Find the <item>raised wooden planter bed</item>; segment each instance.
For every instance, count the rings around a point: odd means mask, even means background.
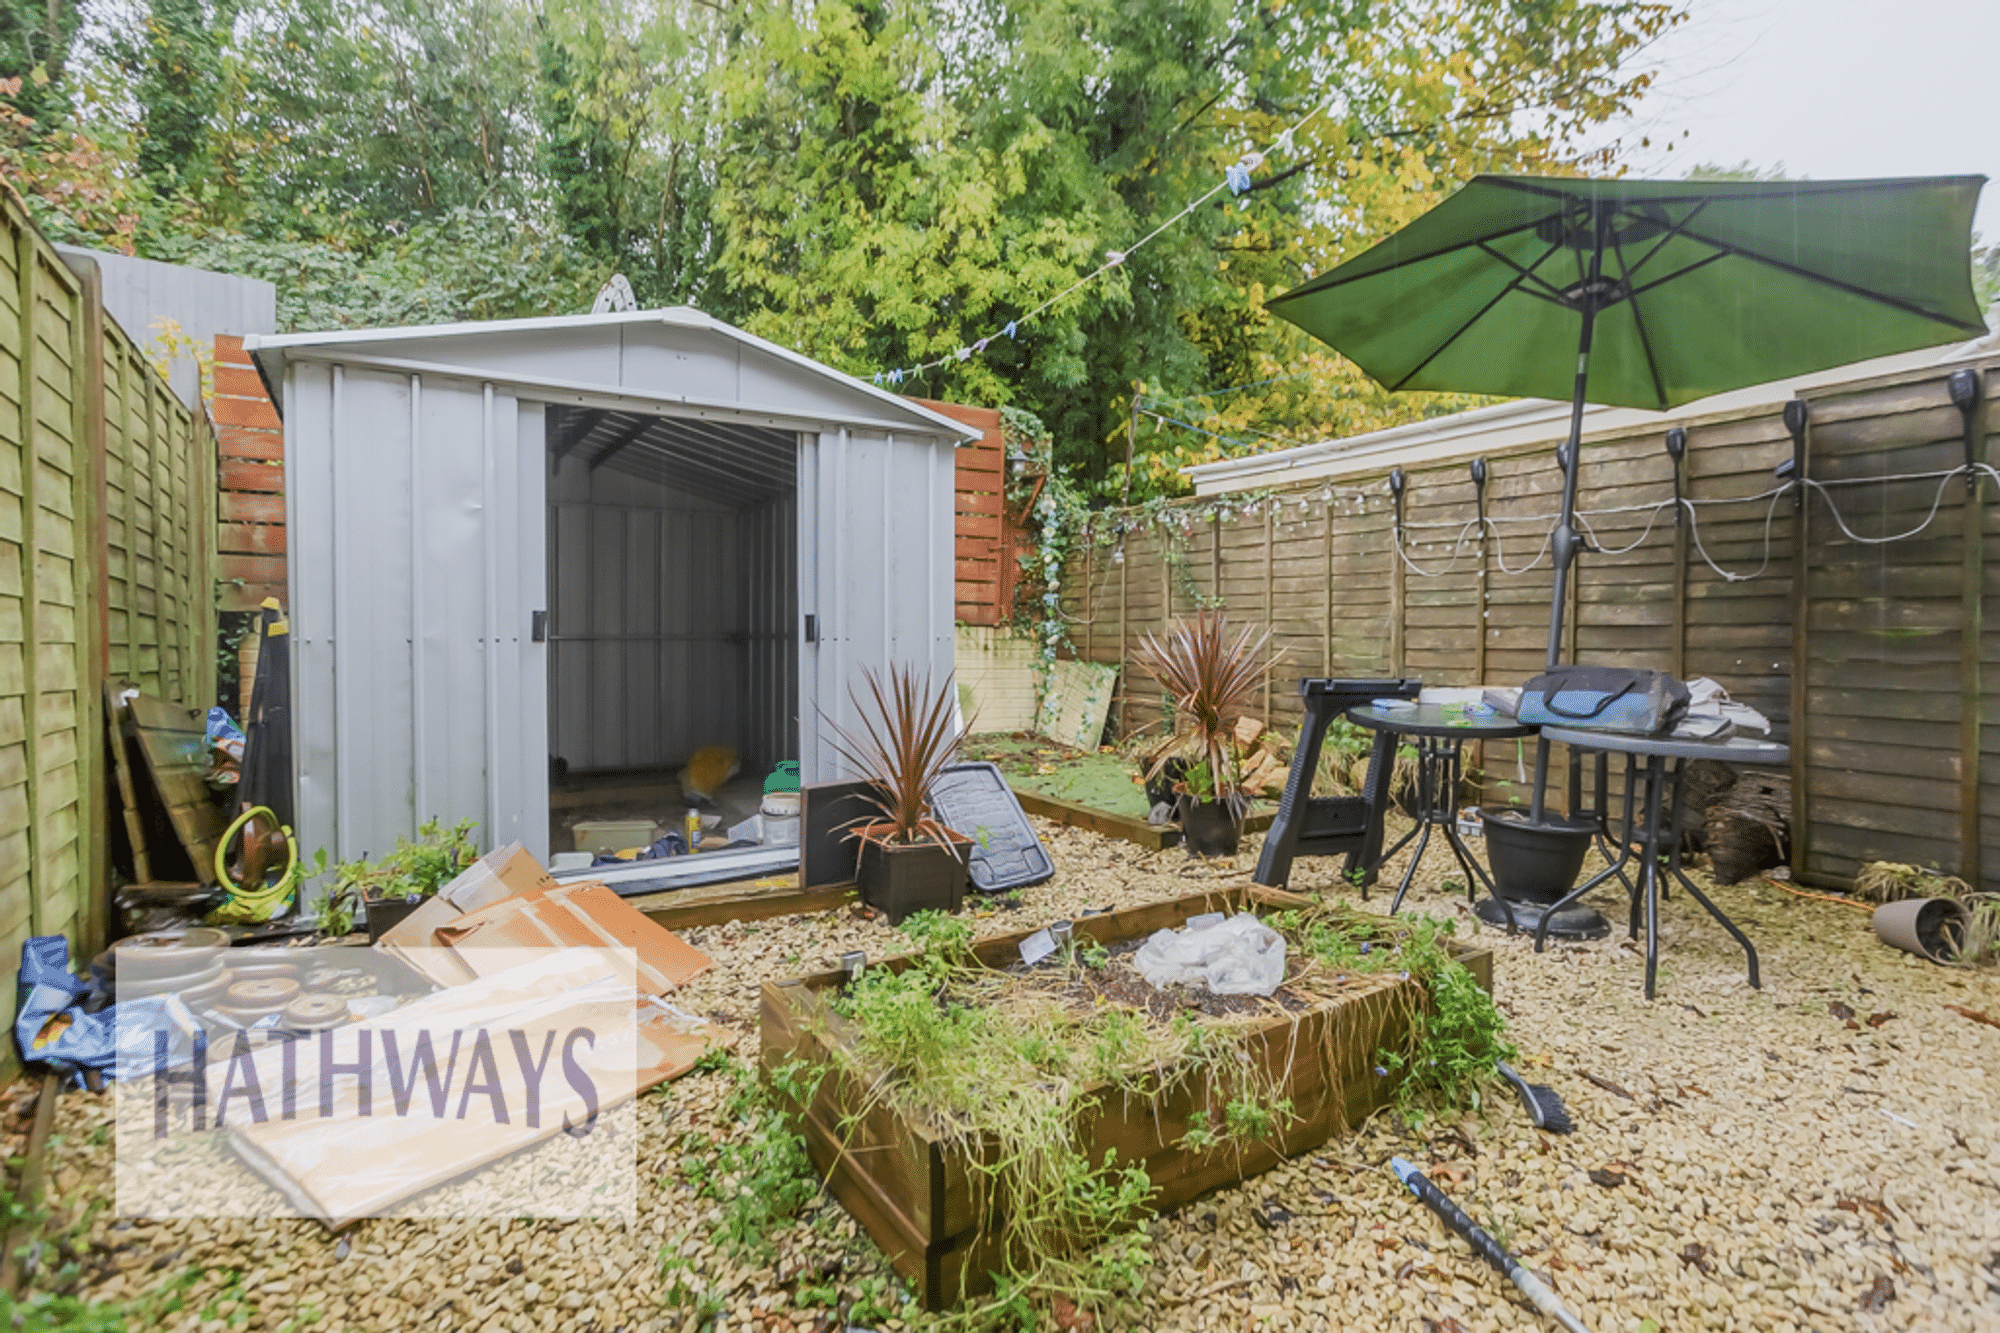
[[[1146,821],[1013,786],[1014,793],[1024,812],[1136,844],[1155,851],[1178,846],[1183,838],[1179,828],[1173,825],[1155,826]],[[1263,811],[1249,815],[1244,822],[1244,833],[1262,832],[1269,828],[1274,818],[1274,812]]]
[[[796,1059],[829,1069],[809,1106],[798,1107],[812,1160],[838,1198],[935,1312],[990,1290],[1003,1257],[991,1218],[996,1211],[968,1145],[944,1141],[879,1102],[869,1103],[859,1085],[830,1060],[846,1024],[829,1003],[845,974],[830,972],[762,985],[761,1062],[766,1074]],[[1080,1146],[1094,1162],[1115,1147],[1120,1162],[1142,1162],[1156,1191],[1151,1206],[1161,1211],[1261,1172],[1352,1128],[1394,1099],[1396,1083],[1374,1073],[1375,1052],[1402,1039],[1410,982],[1384,973],[1356,991],[1245,1027],[1240,1039],[1292,1100],[1294,1117],[1274,1139],[1192,1150],[1180,1146],[1194,1115],[1209,1104],[1209,1085],[1197,1076],[1152,1099],[1110,1096],[1080,1129]],[[1110,946],[1181,926],[1192,916],[1219,910],[1283,911],[1308,904],[1300,896],[1253,886],[1225,890],[1078,920],[1075,931]],[[1017,961],[1025,932],[984,940],[974,948],[982,963],[1001,968]],[[1490,991],[1493,959],[1489,951],[1454,945],[1453,953]],[[907,959],[869,964],[899,969]]]

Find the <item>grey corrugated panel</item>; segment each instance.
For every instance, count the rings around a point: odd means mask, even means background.
[[[932,451],[884,434],[843,431],[822,433],[812,450],[817,557],[802,573],[801,610],[818,616],[820,643],[802,646],[802,669],[818,702],[819,718],[802,717],[801,757],[807,781],[828,780],[843,774],[827,743],[830,722],[851,730],[858,722],[855,695],[865,691],[865,673],[900,665],[926,674],[939,688],[952,677],[954,571],[951,542],[955,481],[949,455],[940,463]],[[802,472],[801,502],[806,503],[806,474]]]
[[[155,326],[162,319],[172,320],[183,334],[206,348],[217,334],[267,334],[276,331],[276,287],[267,281],[60,244],[54,248],[74,267],[80,263],[94,263],[102,277],[103,304],[107,312],[149,357],[155,350],[161,330]],[[199,366],[194,357],[175,357],[168,379],[183,403],[194,404],[199,386]]]

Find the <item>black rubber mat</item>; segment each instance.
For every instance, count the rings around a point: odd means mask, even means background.
[[[951,829],[974,838],[970,870],[972,886],[983,893],[1004,892],[1043,882],[1053,876],[1054,865],[998,767],[987,762],[957,764],[943,771],[928,793],[938,818]]]

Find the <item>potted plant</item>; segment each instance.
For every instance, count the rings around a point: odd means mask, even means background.
[[[465,820],[448,829],[436,818],[420,826],[418,842],[399,837],[391,853],[378,862],[360,861],[341,863],[326,899],[351,911],[357,904],[364,914],[371,943],[402,920],[472,863],[479,853],[470,836],[476,821]]]
[[[1201,856],[1233,855],[1239,847],[1243,819],[1251,803],[1242,786],[1241,756],[1236,736],[1237,724],[1268,665],[1263,656],[1271,634],[1247,624],[1234,634],[1226,615],[1203,610],[1191,621],[1177,621],[1165,634],[1143,636],[1137,660],[1173,698],[1173,734],[1148,756],[1148,779],[1158,776],[1177,757],[1185,763],[1176,787],[1179,819],[1189,850]]]
[[[874,788],[869,800],[883,818],[861,822],[848,833],[861,841],[856,881],[863,901],[883,912],[892,925],[922,910],[957,911],[963,903],[971,838],[946,828],[934,815],[927,797],[932,784],[956,757],[958,742],[953,684],[949,678],[938,688],[909,668],[891,666],[884,680],[869,669],[863,673],[867,699],[850,689],[860,722],[853,732],[828,720],[835,737],[830,744],[843,761]]]

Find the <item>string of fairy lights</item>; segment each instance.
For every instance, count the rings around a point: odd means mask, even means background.
[[[930,371],[980,355],[1000,341],[1016,342],[1022,330],[1058,305],[1124,266],[1133,256],[1178,225],[1225,191],[1238,197],[1251,190],[1255,173],[1273,158],[1294,152],[1296,137],[1339,99],[1338,94],[1318,104],[1272,139],[1263,151],[1250,150],[1224,168],[1222,178],[1164,221],[1122,249],[1108,251],[1102,263],[1029,310],[949,352],[908,367],[900,367],[874,372],[873,384],[894,389]]]

